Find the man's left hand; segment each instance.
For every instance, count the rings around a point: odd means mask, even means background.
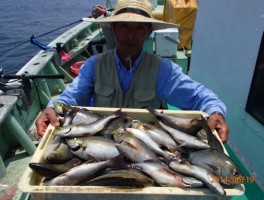
[[[223,143],[227,142],[228,137],[229,129],[225,121],[224,117],[220,114],[215,113],[211,115],[210,116],[208,120],[209,127],[210,127],[212,131],[216,130],[220,138]]]

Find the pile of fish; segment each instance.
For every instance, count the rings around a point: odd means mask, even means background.
[[[84,108],[68,106],[62,103],[55,102],[55,110],[60,118],[62,126],[58,128],[53,132],[54,140],[44,155],[45,163],[30,163],[29,165],[32,170],[44,178],[43,185],[49,186],[54,185],[87,185],[100,186],[139,187],[158,186],[188,188],[199,187],[207,187],[222,196],[226,195],[224,187],[234,187],[235,183],[231,177],[242,175],[238,167],[229,156],[224,153],[222,144],[212,132],[209,127],[206,119],[202,116],[192,119],[184,118],[165,114],[149,107],[145,108],[154,116],[155,121],[149,122],[131,118],[128,114],[119,109],[108,116],[102,116]],[[215,177],[223,177],[218,179]]]

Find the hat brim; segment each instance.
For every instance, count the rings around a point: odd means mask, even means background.
[[[92,22],[96,23],[103,27],[111,27],[111,25],[109,24],[116,22],[132,22],[151,23],[152,25],[152,30],[166,29],[169,28],[177,28],[181,27],[177,24],[169,23],[158,20],[151,18],[145,17],[145,16],[133,13],[122,13],[120,14],[111,16],[103,18],[96,18],[98,19],[90,18],[84,18],[82,19],[83,21]]]

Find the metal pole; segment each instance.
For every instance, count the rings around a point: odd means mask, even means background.
[[[10,130],[10,132],[17,140],[27,152],[29,155],[33,155],[36,149],[36,147],[32,141],[28,136],[27,134],[17,121],[13,115],[9,114],[4,122],[5,126]]]

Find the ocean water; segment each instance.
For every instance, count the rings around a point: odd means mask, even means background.
[[[70,24],[79,20],[86,16],[90,16],[92,8],[93,7],[98,4],[102,5],[106,5],[106,0],[44,0],[40,1],[36,0],[0,0],[0,66],[3,70],[4,74],[14,74],[36,54],[40,50],[37,46],[30,44],[30,37],[33,35],[37,37],[48,32]],[[43,36],[37,39],[39,41],[44,44],[48,44],[50,42],[62,33],[73,26],[69,26],[59,30]],[[116,1],[109,1],[114,6]],[[14,49],[12,49],[17,46],[20,46]],[[10,49],[14,50],[9,51]]]

